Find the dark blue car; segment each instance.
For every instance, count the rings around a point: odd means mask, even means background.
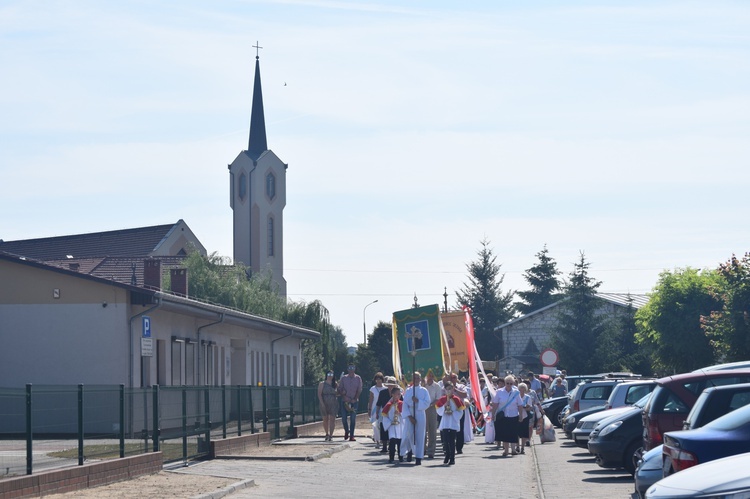
[[[750,404],[735,410],[697,429],[683,431],[667,432],[664,437],[663,456],[663,466],[664,476],[674,473],[693,466],[717,459],[742,453],[750,452]]]

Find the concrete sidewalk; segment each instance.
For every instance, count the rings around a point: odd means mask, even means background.
[[[425,459],[419,468],[412,463],[391,464],[371,439],[357,435],[357,442],[345,442],[342,437],[332,443],[341,451],[332,453],[327,457],[306,462],[221,460],[202,463],[179,472],[236,477],[240,480],[252,480],[253,485],[233,491],[225,497],[233,499],[268,497],[297,498],[341,494],[365,498],[374,498],[395,493],[417,494],[423,497],[474,495],[481,497],[544,499],[571,498],[630,498],[633,491],[633,478],[622,470],[605,470],[598,467],[584,449],[576,447],[558,430],[558,442],[541,444],[536,436],[534,446],[526,449],[526,454],[503,458],[493,444],[484,444],[483,439],[465,445],[463,454],[458,456],[454,466],[443,465],[440,450],[433,460]],[[317,437],[308,437],[296,443],[289,441],[284,445],[318,446]]]

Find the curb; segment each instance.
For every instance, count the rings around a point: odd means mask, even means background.
[[[537,458],[536,447],[536,443],[532,441],[531,448],[533,457],[535,472],[538,493],[539,499],[545,499],[544,491],[542,487],[541,477],[539,463]]]
[[[248,479],[230,485],[222,489],[209,493],[194,496],[190,499],[219,499],[224,497],[237,491],[248,487],[252,487],[256,485],[254,479]]]
[[[214,460],[239,460],[262,461],[315,461],[319,459],[329,457],[335,453],[351,448],[351,443],[345,443],[339,444],[335,447],[327,449],[315,454],[306,456],[258,456],[236,455],[216,456]]]

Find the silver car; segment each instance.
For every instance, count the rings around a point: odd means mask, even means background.
[[[664,478],[649,487],[646,493],[646,499],[709,498],[720,498],[725,499],[750,497],[750,453],[744,453],[712,461],[689,468]]]

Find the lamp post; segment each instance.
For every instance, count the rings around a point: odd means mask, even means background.
[[[378,302],[378,299],[375,300],[367,304],[363,309],[363,324],[364,342],[364,346],[366,346],[366,338],[367,334],[366,323],[366,309],[371,305]]]

